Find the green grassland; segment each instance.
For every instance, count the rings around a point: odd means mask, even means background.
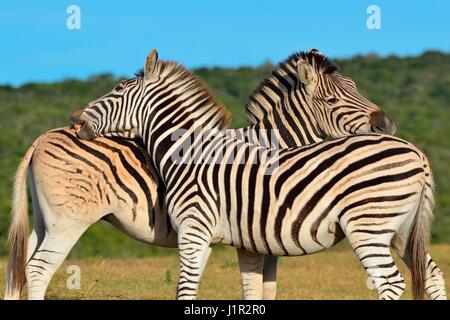
[[[397,135],[414,143],[424,150],[430,159],[436,183],[437,206],[435,210],[436,217],[432,231],[433,243],[450,243],[450,89],[450,53],[427,52],[419,56],[398,58],[394,56],[380,57],[375,55],[361,56],[336,61],[341,68],[341,73],[353,78],[356,82],[360,92],[383,108],[397,124]],[[104,94],[112,88],[117,79],[110,75],[102,74],[83,80],[68,79],[53,83],[29,83],[16,88],[9,86],[0,86],[0,256],[6,253],[6,234],[9,218],[12,177],[19,162],[34,139],[42,133],[53,128],[68,125],[68,117],[69,113],[83,106],[91,100]],[[226,105],[233,115],[233,128],[247,125],[244,108],[249,93],[272,70],[273,65],[267,63],[257,68],[244,67],[235,69],[215,68],[199,68],[194,71],[211,89],[214,94]],[[105,223],[100,224],[90,229],[73,250],[70,258],[77,259],[94,256],[113,257],[142,257],[154,254],[165,254],[169,251],[141,244],[124,236]]]

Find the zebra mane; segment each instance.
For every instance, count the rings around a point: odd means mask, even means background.
[[[278,64],[269,77],[265,78],[249,96],[246,106],[246,110],[247,116],[252,125],[261,121],[270,112],[274,105],[269,97],[273,96],[273,91],[271,87],[282,87],[298,86],[299,81],[297,71],[297,63],[301,58],[307,61],[314,67],[317,72],[321,72],[323,74],[331,74],[337,71],[338,67],[329,59],[316,49],[311,49],[307,52],[301,51],[292,54],[287,58]]]
[[[228,127],[231,121],[231,114],[225,107],[211,92],[205,84],[186,67],[174,61],[167,61],[161,60],[157,62],[157,68],[155,72],[164,77],[173,77],[180,81],[184,80],[189,79],[192,84],[190,88],[195,91],[196,90],[206,95],[208,102],[206,102],[212,104],[218,109],[224,120],[224,124]],[[144,72],[142,68],[135,73],[135,77],[141,78],[144,76]]]

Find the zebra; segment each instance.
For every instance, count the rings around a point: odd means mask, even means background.
[[[132,237],[145,242],[163,246],[176,247],[176,237],[167,218],[163,202],[164,190],[139,140],[131,141],[114,138],[103,138],[91,142],[78,140],[73,131],[67,128],[59,128],[51,131],[37,139],[25,156],[18,172],[15,185],[19,198],[14,201],[13,217],[18,217],[13,224],[17,228],[27,226],[26,193],[24,188],[27,170],[32,160],[31,172],[33,205],[37,216],[29,247],[28,259],[18,251],[26,252],[26,237],[15,241],[21,246],[13,246],[8,271],[6,298],[18,298],[25,276],[24,272],[26,261],[33,262],[40,270],[27,269],[29,281],[29,298],[44,298],[46,287],[52,275],[82,233],[92,224],[101,219],[108,221]],[[289,147],[324,139],[308,101],[300,99],[286,99],[277,104],[277,118],[258,117],[269,112],[276,97],[285,94],[294,97],[302,97],[295,86],[288,85],[296,78],[295,62],[299,59],[294,55],[283,62],[274,70],[272,76],[264,80],[250,96],[246,111],[254,123],[253,128],[274,128],[281,122],[284,129],[277,135],[279,145]],[[256,255],[239,249],[238,254],[246,299],[274,299],[276,292],[276,257]],[[48,260],[52,252],[37,250],[37,246],[53,246],[58,237],[45,235],[44,229],[54,233],[52,225],[44,226],[46,220],[61,220],[60,216],[64,216],[71,228],[70,235],[63,233],[65,247],[58,246],[58,260],[52,259],[53,265],[36,265]],[[393,133],[395,129],[394,123],[379,110],[365,117],[359,117],[363,126],[368,118],[373,131]],[[253,142],[262,137],[255,134],[257,130],[243,128],[235,131],[244,138],[250,133]],[[255,264],[259,270],[263,264],[264,258],[264,288],[261,296],[261,270],[255,273]],[[353,133],[344,128],[346,123],[339,122],[337,126],[342,134]],[[299,130],[286,129],[284,122],[302,126]],[[343,85],[352,80],[341,76],[335,85]],[[336,110],[337,115],[343,112],[348,116],[348,109]],[[321,55],[319,51],[311,48],[310,53]],[[28,233],[21,230],[22,236]],[[102,188],[110,191],[103,193]],[[134,138],[131,134],[125,138]],[[124,195],[117,195],[121,190]],[[57,226],[64,222],[58,221]]]
[[[111,92],[93,101],[70,117],[72,124],[80,125],[78,137],[89,140],[112,132],[121,134],[131,132],[142,139],[158,173],[166,187],[165,200],[172,226],[177,230],[180,267],[177,294],[178,299],[194,299],[207,255],[207,249],[211,244],[220,243],[263,255],[298,256],[315,253],[330,247],[346,237],[377,288],[380,299],[399,299],[405,288],[405,282],[393,260],[390,250],[391,245],[411,270],[414,297],[421,300],[426,292],[432,299],[446,299],[443,275],[428,253],[429,230],[433,214],[433,181],[428,160],[416,146],[399,138],[383,134],[360,134],[312,144],[307,146],[283,149],[272,149],[245,141],[226,131],[227,113],[197,78],[184,67],[174,62],[158,61],[157,53],[154,49],[147,57],[142,74],[116,86]],[[337,97],[330,92],[335,74],[327,59],[302,52],[296,64],[298,79],[296,83],[305,99],[310,99],[317,117],[328,124],[338,121],[333,112],[338,105],[365,104],[367,109],[374,108],[371,103],[363,100],[351,83],[344,87],[341,97]],[[322,124],[320,128],[326,134],[336,138],[331,126]],[[181,157],[178,152],[187,146]]]

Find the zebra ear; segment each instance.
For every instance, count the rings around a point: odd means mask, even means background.
[[[302,82],[306,85],[310,85],[314,83],[317,79],[317,76],[313,67],[309,62],[301,58],[297,63],[297,71],[301,82]]]
[[[147,57],[146,60],[144,68],[144,77],[146,81],[151,80],[155,70],[158,58],[158,54],[156,48],[152,50]]]

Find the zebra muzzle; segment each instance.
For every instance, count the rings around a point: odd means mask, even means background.
[[[395,123],[382,111],[377,111],[372,113],[370,117],[370,121],[371,127],[373,132],[375,132],[393,135],[395,134],[396,128]]]
[[[84,109],[85,108],[78,110],[71,114],[70,119],[71,124],[72,122],[72,128],[75,129],[77,134],[80,139],[91,140],[95,138],[96,136],[94,131],[89,121],[88,121],[82,118]]]
[[[78,124],[79,129],[78,130],[76,129],[75,125],[74,127],[77,132],[77,134],[80,139],[89,140],[95,139],[96,137],[95,133],[90,124],[88,121],[84,121],[82,124]]]

